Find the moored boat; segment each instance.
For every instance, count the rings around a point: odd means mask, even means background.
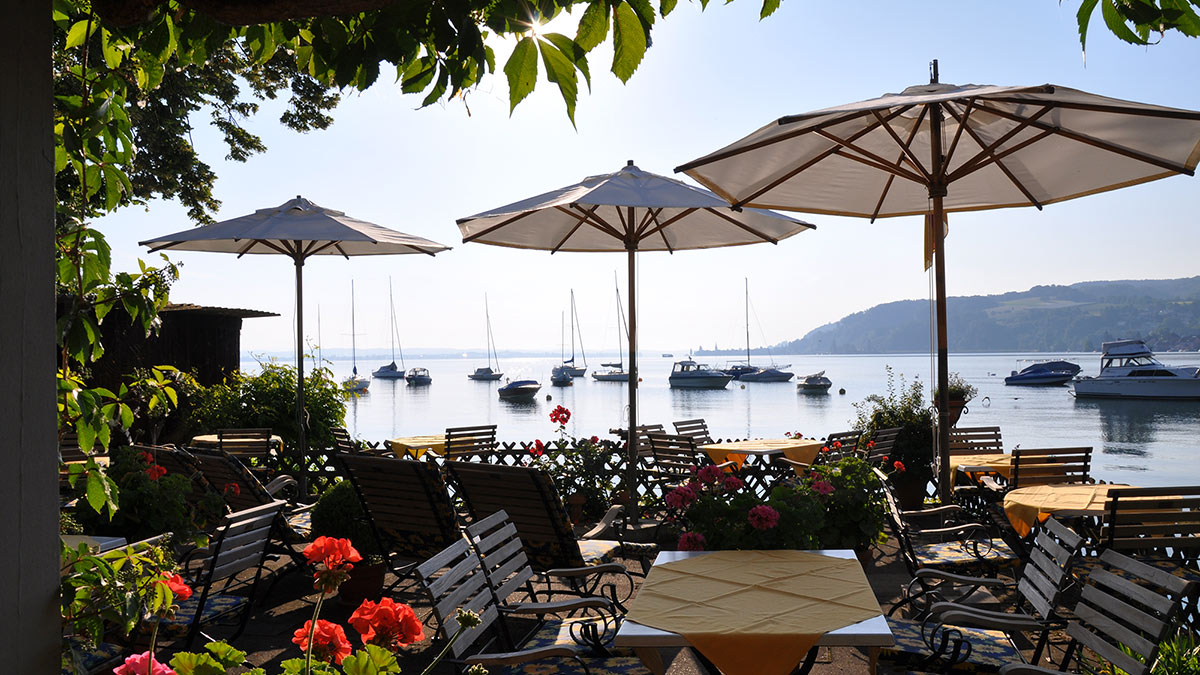
[[[1192,366],[1168,366],[1158,361],[1142,340],[1122,340],[1103,343],[1100,376],[1079,378],[1074,383],[1074,396],[1086,398],[1200,399],[1200,368]]]
[[[384,365],[372,372],[372,378],[391,379],[399,379],[405,377],[405,371],[393,361],[390,364]]]
[[[500,400],[519,401],[532,401],[536,395],[540,390],[541,384],[534,380],[516,380],[505,385],[497,390]]]
[[[724,389],[733,378],[724,372],[710,368],[707,364],[699,364],[691,359],[675,362],[668,384],[673,388]]]
[[[468,375],[467,378],[475,381],[498,381],[504,374],[497,369],[499,368],[498,357],[495,353],[494,339],[490,323],[490,311],[488,307],[486,293],[485,296],[485,317],[486,325],[485,350],[487,354],[488,362],[486,367],[477,367],[474,372]],[[496,366],[495,370],[491,367],[493,356],[495,356]]]
[[[428,370],[422,367],[413,367],[406,372],[405,377],[406,382],[410,385],[417,386],[428,385],[432,383],[432,378]]]
[[[1018,371],[1014,370],[1004,381],[1006,385],[1047,386],[1058,386],[1070,381],[1080,372],[1081,367],[1068,361],[1043,361],[1032,364]]]
[[[552,369],[550,381],[553,386],[571,386],[573,383],[573,378],[572,369],[565,365],[559,365]]]
[[[481,367],[476,369],[473,373],[467,375],[468,379],[479,381],[496,381],[502,378],[503,374],[502,372],[495,371],[490,367]]]
[[[820,372],[804,376],[800,380],[797,384],[798,391],[802,393],[814,393],[819,394],[828,392],[832,385],[832,381],[825,376],[825,370]]]
[[[739,379],[744,382],[786,382],[790,380],[794,377],[793,373],[781,370],[775,367],[757,368],[753,372],[743,374]]]

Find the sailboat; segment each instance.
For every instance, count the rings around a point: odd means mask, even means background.
[[[503,373],[498,371],[498,357],[496,357],[496,366],[497,370],[493,370],[492,365],[492,358],[496,356],[493,336],[490,321],[490,313],[487,302],[487,297],[485,293],[485,314],[487,330],[486,335],[486,348],[488,355],[488,366],[478,368],[472,373],[468,375],[468,379],[479,381],[495,381],[501,379]]]
[[[357,369],[356,354],[356,341],[354,287],[354,283],[352,279],[351,296],[351,306],[352,324],[351,328],[352,346],[352,363],[353,365],[352,376],[343,381],[343,388],[353,393],[360,394],[367,393],[370,381],[368,378],[359,376]]]
[[[389,305],[391,328],[391,363],[384,365],[372,372],[372,377],[376,378],[391,379],[398,379],[404,377],[404,362],[402,348],[400,352],[401,356],[401,365],[397,367],[395,356],[398,330],[397,329],[392,290],[391,278],[389,276]]]
[[[749,312],[748,287],[748,277],[745,281],[746,333],[746,366],[751,368],[751,372],[744,372],[739,375],[735,375],[736,379],[746,382],[786,382],[795,377],[793,373],[782,370],[773,364],[766,368],[753,368],[750,364]]]
[[[553,386],[573,386],[573,380],[572,369],[564,361],[561,365],[555,366],[552,370],[550,381]],[[564,359],[565,345],[565,315],[560,318],[560,360]]]
[[[570,292],[570,301],[572,318],[571,327],[571,332],[572,354],[571,358],[562,362],[562,365],[565,366],[573,377],[585,377],[587,372],[587,367],[586,354],[583,349],[581,331],[579,340],[580,350],[584,363],[583,367],[577,367],[575,364],[575,343],[576,329],[578,325],[578,320],[574,298],[573,288]]]
[[[615,362],[605,363],[600,364],[609,370],[603,371],[593,371],[592,376],[594,380],[601,381],[628,382],[628,373],[623,370],[623,361],[619,360]],[[615,273],[614,274],[614,285],[616,293],[616,302],[618,318],[618,355],[620,355],[624,346],[621,335],[627,334],[627,330],[624,326],[624,319],[621,301]]]

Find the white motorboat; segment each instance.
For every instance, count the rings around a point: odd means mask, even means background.
[[[706,364],[699,364],[692,360],[682,360],[675,363],[669,379],[670,388],[724,389],[733,378],[728,374],[711,368]]]
[[[821,371],[817,373],[803,376],[797,384],[797,389],[802,393],[825,393],[832,387],[832,382],[829,378],[825,377],[825,371]]]
[[[488,365],[485,367],[480,367],[466,377],[476,381],[497,381],[501,379],[504,374],[498,370],[498,357],[495,352],[494,340],[490,323],[490,312],[488,308],[486,293],[485,296],[485,317],[487,329],[486,332],[486,344],[485,348],[488,356]],[[492,370],[492,360],[495,355],[496,370]]]
[[[553,386],[573,386],[573,380],[572,369],[565,365],[554,366],[552,370],[550,381]]]
[[[414,386],[422,386],[431,384],[432,380],[431,375],[427,369],[422,367],[413,367],[407,371],[404,377],[408,384]]]
[[[511,401],[523,401],[528,402],[533,400],[541,387],[540,383],[533,380],[517,380],[505,385],[497,390],[500,399]]]
[[[1079,378],[1074,383],[1074,395],[1083,398],[1200,399],[1200,368],[1192,366],[1168,366],[1157,360],[1142,340],[1123,340],[1103,343],[1100,376]]]

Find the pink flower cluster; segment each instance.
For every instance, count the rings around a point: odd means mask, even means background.
[[[822,495],[826,496],[833,493],[835,490],[834,486],[828,480],[820,480],[814,482],[812,485],[812,489]]]
[[[673,509],[686,509],[698,500],[698,495],[689,484],[674,489],[666,495],[665,500],[667,506]]]
[[[679,551],[700,551],[704,550],[705,539],[701,534],[694,532],[686,532],[681,535],[677,547]]]
[[[778,524],[780,517],[780,513],[770,506],[763,505],[759,505],[750,509],[748,516],[749,523],[754,528],[760,530],[767,530],[773,528]]]
[[[714,485],[720,481],[724,475],[724,470],[720,467],[714,465],[710,465],[699,469],[697,473],[697,478],[703,485]]]

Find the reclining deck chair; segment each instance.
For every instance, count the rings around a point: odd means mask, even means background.
[[[355,454],[339,454],[334,458],[358,495],[366,519],[387,562],[400,581],[420,562],[462,537],[457,516],[444,481],[436,466],[428,462]]]
[[[311,504],[297,504],[288,497],[294,496],[296,481],[292,477],[284,475],[278,476],[267,485],[263,485],[256,475],[239,459],[225,450],[195,449],[190,453],[176,449],[177,461],[184,462],[191,461],[215,491],[220,493],[231,511],[243,510],[282,499],[288,502],[283,511],[284,519],[282,537],[288,545],[311,540]]]
[[[516,527],[533,569],[542,572],[559,568],[577,568],[612,562],[616,556],[640,560],[643,576],[657,554],[657,545],[590,538],[585,534],[579,541],[575,538],[568,514],[552,479],[545,471],[529,467],[488,465],[471,462],[452,462],[445,467],[454,482],[472,520],[480,520],[500,510],[506,511]]]

